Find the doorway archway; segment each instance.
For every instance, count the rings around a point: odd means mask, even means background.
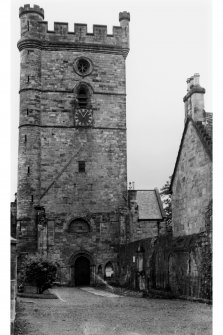
[[[71,271],[70,274],[71,275],[70,280],[70,285],[73,286],[84,286],[93,285],[95,282],[95,264],[94,260],[93,255],[88,252],[90,251],[84,250],[80,250],[82,251],[77,251],[72,254],[69,259],[68,263],[70,266]]]
[[[90,285],[90,262],[88,258],[84,256],[81,256],[77,258],[74,265],[74,282],[75,286],[86,286]]]

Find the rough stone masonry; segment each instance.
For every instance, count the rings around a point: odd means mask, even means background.
[[[47,253],[60,262],[60,279],[63,284],[75,285],[82,275],[89,284],[94,283],[98,270],[104,270],[109,263],[109,272],[116,270],[117,246],[124,239],[127,202],[126,131],[126,99],[125,60],[129,50],[129,28],[130,14],[124,11],[119,14],[120,26],[113,27],[113,35],[107,35],[107,26],[93,25],[93,33],[87,33],[87,24],[75,24],[73,32],[68,32],[68,23],[54,22],[54,31],[48,30],[44,17],[44,10],[38,6],[25,5],[18,10],[21,23],[21,37],[17,45],[21,55],[20,98],[19,146],[17,214],[18,228],[19,232],[18,251],[21,261],[23,255],[34,252]],[[80,261],[79,268],[74,266],[78,257]],[[85,268],[81,274],[81,268]]]

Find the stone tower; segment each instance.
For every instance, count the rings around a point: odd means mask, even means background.
[[[54,22],[54,31],[48,31],[48,24],[44,19],[44,10],[38,6],[25,5],[18,10],[21,23],[21,38],[17,44],[21,55],[20,97],[19,146],[17,214],[18,226],[18,249],[20,254],[37,252],[47,254],[57,259],[60,264],[59,280],[63,283],[74,285],[93,283],[99,275],[109,276],[116,273],[118,245],[125,240],[127,195],[126,132],[126,99],[125,60],[129,50],[129,26],[130,16],[128,12],[121,12],[119,16],[120,26],[113,27],[113,35],[107,34],[107,27],[102,25],[93,25],[93,33],[87,33],[87,24],[74,24],[74,32],[69,32],[67,23]]]

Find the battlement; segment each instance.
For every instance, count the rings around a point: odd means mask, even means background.
[[[26,4],[26,5],[23,6],[25,7],[20,7],[19,10],[19,17],[20,17],[25,14],[31,13],[35,13],[39,14],[44,20],[44,12],[43,8],[39,8],[41,7],[37,5],[35,5],[32,7],[31,8],[30,4]]]
[[[118,26],[113,26],[113,33],[108,35],[107,30],[107,26],[105,25],[99,25],[97,24],[93,25],[93,33],[88,32],[87,25],[88,24],[78,23],[74,23],[74,30],[72,31],[68,31],[68,23],[62,22],[54,22],[54,30],[48,30],[48,21],[41,21],[39,22],[38,22],[40,27],[39,32],[47,34],[57,34],[55,35],[62,34],[72,34],[78,36],[85,36],[85,35],[98,37],[100,36],[106,38],[107,36],[109,37],[113,37],[119,35],[120,35],[121,38],[122,32],[122,27]]]
[[[125,20],[130,21],[130,13],[126,11],[122,11],[124,12],[120,12],[119,15],[119,21]]]
[[[112,34],[107,34],[107,26],[97,24],[93,25],[93,33],[88,32],[87,24],[79,23],[75,23],[73,31],[69,31],[67,22],[54,22],[54,30],[48,30],[48,22],[34,19],[29,20],[28,25],[23,19],[21,33],[22,37],[18,44],[20,50],[25,47],[25,43],[29,42],[29,47],[31,47],[30,43],[35,39],[35,47],[38,43],[46,49],[48,46],[53,47],[53,44],[59,44],[62,49],[62,43],[71,49],[81,45],[94,48],[94,45],[103,45],[112,52],[112,49],[119,48],[125,49],[125,55],[129,47],[129,37],[128,24],[130,20],[130,15],[127,11],[119,13],[120,26],[113,26]],[[20,16],[31,12],[35,12],[39,14],[43,17],[44,13],[43,9],[36,5],[32,8],[30,5],[26,5],[20,8]]]

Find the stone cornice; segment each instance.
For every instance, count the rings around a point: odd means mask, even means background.
[[[44,93],[65,93],[70,94],[74,92],[74,90],[73,89],[69,90],[55,90],[35,88],[28,87],[30,88],[23,88],[19,90],[19,94],[23,92],[30,91],[36,91]],[[125,96],[128,94],[124,93],[112,92],[95,91],[92,93],[96,94],[103,95],[114,95]]]
[[[200,86],[196,85],[198,86],[195,86],[192,88],[190,90],[187,94],[183,99],[183,103],[184,102],[193,94],[196,93],[200,93],[205,94],[205,89]]]
[[[95,130],[93,129],[106,130],[120,130],[125,131],[128,129],[125,127],[98,127],[90,126],[92,127],[77,126],[73,126],[55,125],[46,125],[28,124],[22,124],[17,128],[30,127],[48,128],[63,128],[68,129],[66,128],[73,129],[88,129]]]
[[[64,50],[88,52],[100,53],[115,54],[121,55],[125,58],[127,57],[129,50],[129,48],[123,48],[119,46],[115,45],[101,44],[74,43],[70,42],[56,42],[58,41],[53,42],[45,40],[36,39],[32,39],[28,38],[29,39],[21,39],[17,44],[17,46],[19,50],[20,51],[27,48],[32,48],[44,50]]]
[[[20,19],[23,15],[28,14],[33,14],[31,13],[36,14],[40,15],[44,20],[44,13],[40,11],[34,10],[36,9],[32,9],[24,10],[24,8],[20,14],[19,13],[19,17]]]

